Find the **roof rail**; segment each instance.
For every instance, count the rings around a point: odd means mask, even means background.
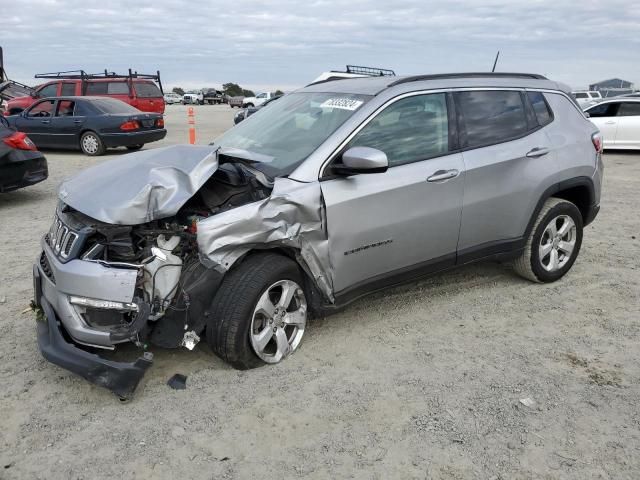
[[[539,74],[517,73],[495,72],[472,72],[468,73],[452,73],[438,74],[418,75],[401,78],[389,84],[389,87],[401,84],[425,80],[431,80],[461,78],[512,78],[521,78],[546,80],[547,78]]]
[[[351,65],[346,65],[346,73],[358,74],[362,75],[371,76],[394,76],[396,75],[393,70],[380,68],[370,67]]]
[[[56,72],[36,74],[34,78],[41,79],[77,79],[82,80],[83,83],[88,80],[95,79],[122,78],[130,81],[133,79],[148,79],[157,82],[162,93],[164,93],[160,77],[160,72],[158,71],[154,74],[143,74],[129,69],[127,74],[119,74],[115,72],[109,72],[106,68],[103,72],[97,73],[88,73],[83,70],[75,70]]]

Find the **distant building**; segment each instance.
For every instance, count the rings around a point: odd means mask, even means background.
[[[634,90],[634,84],[631,82],[617,78],[605,80],[590,85],[589,90],[599,91],[603,97],[610,97],[632,93]]]

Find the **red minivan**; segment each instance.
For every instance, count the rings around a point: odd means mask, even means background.
[[[56,78],[34,88],[31,95],[12,98],[6,102],[5,115],[14,115],[25,109],[41,98],[61,96],[104,96],[121,100],[144,112],[164,113],[165,105],[158,75],[144,75],[132,74],[119,76],[111,73],[93,75],[71,72],[62,72],[55,74],[46,74],[36,75],[36,78]]]

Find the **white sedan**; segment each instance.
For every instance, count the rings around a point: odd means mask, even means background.
[[[589,114],[591,120],[599,129],[603,137],[603,147],[613,149],[640,149],[640,98],[628,97],[619,97],[616,99],[606,100],[585,109],[584,112]]]

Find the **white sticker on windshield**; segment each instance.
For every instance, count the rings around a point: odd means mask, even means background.
[[[334,108],[348,110],[352,111],[356,109],[363,104],[363,101],[346,98],[333,98],[327,100],[320,105],[321,108]]]

